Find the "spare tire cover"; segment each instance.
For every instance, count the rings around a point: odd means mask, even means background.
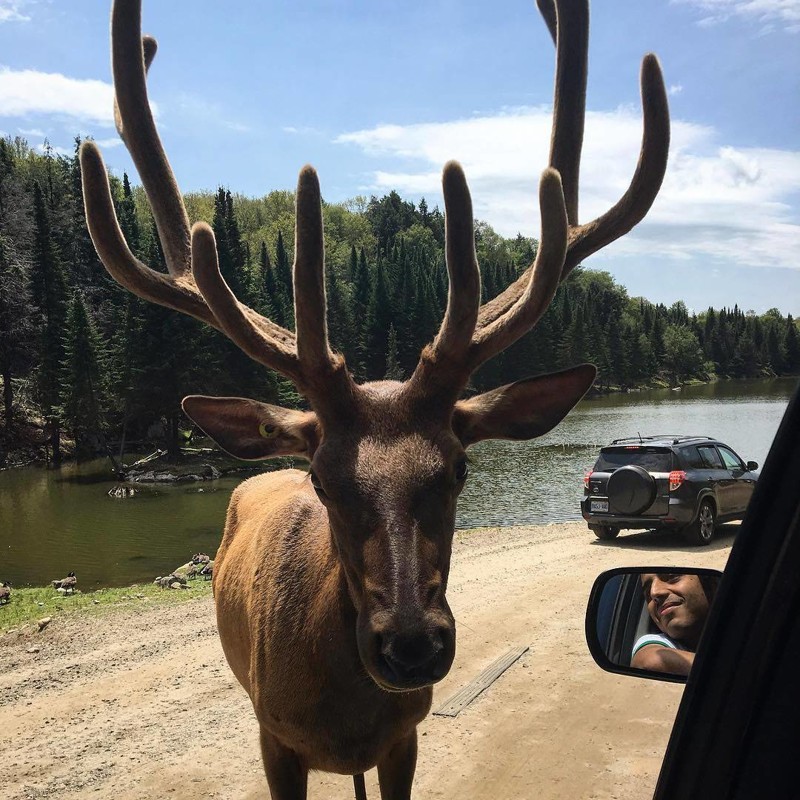
[[[608,497],[613,511],[624,514],[639,514],[650,506],[656,498],[656,484],[652,476],[642,467],[634,465],[628,465],[615,470],[609,478],[607,486]]]

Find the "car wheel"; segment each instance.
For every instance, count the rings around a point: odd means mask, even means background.
[[[697,516],[693,523],[685,529],[685,534],[688,541],[693,544],[700,546],[709,544],[713,538],[715,530],[716,518],[715,509],[713,503],[708,500],[702,500]]]
[[[620,532],[619,528],[603,525],[597,526],[589,526],[598,539],[603,540],[610,540],[616,538]]]

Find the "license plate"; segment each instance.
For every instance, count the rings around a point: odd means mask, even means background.
[[[609,508],[608,500],[590,500],[590,512],[608,512]]]

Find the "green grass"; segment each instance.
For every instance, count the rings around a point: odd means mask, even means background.
[[[0,606],[0,634],[32,624],[44,617],[57,617],[71,614],[100,615],[120,609],[129,610],[138,606],[175,605],[191,599],[211,594],[211,582],[200,579],[188,582],[189,590],[164,589],[153,584],[134,585],[124,588],[101,589],[91,592],[62,595],[52,588],[12,588],[10,602]]]

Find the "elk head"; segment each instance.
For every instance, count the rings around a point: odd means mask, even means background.
[[[669,137],[666,94],[656,57],[645,56],[642,71],[644,133],[639,162],[630,187],[616,205],[600,217],[581,226],[577,220],[578,178],[585,106],[588,17],[587,0],[538,0],[557,47],[557,68],[550,164],[540,178],[541,238],[535,261],[517,281],[488,303],[480,306],[480,277],[474,248],[472,203],[461,166],[451,161],[443,169],[449,298],[442,326],[408,380],[355,384],[341,356],[331,352],[327,335],[321,195],[315,170],[303,167],[297,186],[294,276],[296,332],[285,330],[236,300],[220,274],[213,232],[204,222],[191,226],[155,127],[147,99],[146,72],[156,52],[155,41],[141,35],[140,0],[115,0],[112,15],[112,58],[119,130],[141,175],[161,238],[169,275],[153,271],[133,257],[117,224],[105,169],[96,145],[87,141],[80,150],[87,220],[98,253],[111,275],[137,295],[193,316],[219,329],[255,360],[288,376],[309,402],[311,411],[288,410],[241,398],[186,397],[184,411],[225,450],[243,459],[261,459],[284,455],[302,456],[310,462],[308,500],[315,504],[312,491],[327,510],[329,534],[357,615],[357,644],[363,664],[378,685],[388,689],[412,689],[437,681],[447,673],[455,653],[455,626],[446,598],[456,501],[467,477],[466,448],[483,438],[530,439],[547,432],[562,419],[592,384],[596,371],[590,364],[514,383],[468,399],[460,399],[472,372],[532,328],[547,308],[561,282],[578,262],[631,229],[645,216],[658,191],[666,165]]]

